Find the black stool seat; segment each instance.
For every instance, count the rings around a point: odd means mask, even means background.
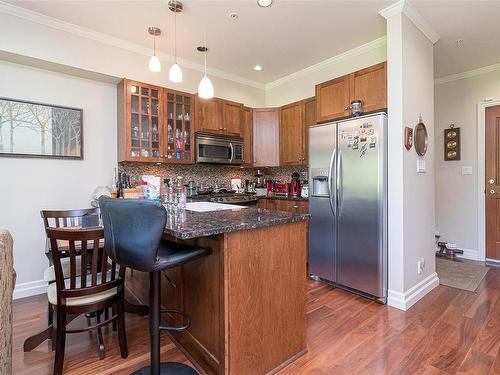
[[[198,374],[194,369],[184,364],[172,362],[160,363],[160,342],[159,338],[160,330],[182,331],[188,328],[190,324],[190,318],[185,314],[176,310],[161,310],[161,271],[182,265],[208,254],[211,250],[202,247],[162,240],[167,218],[167,214],[164,207],[150,201],[115,199],[102,196],[99,200],[104,228],[105,244],[106,251],[111,259],[121,266],[149,273],[150,279],[149,303],[150,307],[151,365],[135,372],[136,375],[145,374],[157,375],[161,374],[176,375],[194,375]],[[182,326],[160,326],[160,316],[162,312],[181,315],[186,323]]]
[[[208,254],[208,249],[191,245],[183,244],[165,240],[162,240],[159,245],[157,256],[157,260],[150,272],[154,272],[171,268],[176,267],[194,260]]]

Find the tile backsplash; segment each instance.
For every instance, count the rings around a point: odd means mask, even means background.
[[[307,167],[301,166],[294,167],[290,166],[282,167],[256,168],[243,168],[235,166],[208,164],[179,165],[167,164],[147,164],[139,163],[123,162],[118,165],[120,172],[124,172],[130,175],[155,175],[164,178],[174,178],[181,175],[184,179],[185,183],[192,180],[198,183],[202,183],[206,186],[213,186],[217,183],[220,186],[229,186],[231,178],[240,178],[243,182],[247,179],[251,181],[255,181],[255,174],[257,169],[261,169],[265,175],[275,180],[290,181],[292,173],[296,171],[300,173],[307,172]]]

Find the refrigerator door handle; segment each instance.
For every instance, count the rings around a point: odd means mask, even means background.
[[[337,180],[338,201],[338,214],[340,217],[342,207],[343,195],[343,172],[342,153],[339,149],[339,159],[338,163]]]
[[[337,206],[336,197],[336,192],[332,193],[333,189],[332,186],[332,182],[335,181],[336,177],[336,172],[334,177],[333,175],[332,177],[332,169],[335,164],[336,156],[336,149],[334,149],[331,157],[328,172],[328,183],[329,201],[332,212],[335,217],[336,215],[336,204]],[[333,196],[333,200],[332,202],[332,198]]]

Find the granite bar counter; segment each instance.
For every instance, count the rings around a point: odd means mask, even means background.
[[[201,374],[261,375],[274,373],[307,352],[306,342],[307,244],[309,215],[249,207],[241,209],[205,212],[184,211],[168,217],[163,239],[211,248],[210,255],[176,268],[165,271],[166,277],[162,277],[162,307],[181,310],[191,318],[191,326],[184,332],[166,332],[192,362]],[[130,299],[147,305],[149,286],[149,275],[144,273],[128,270],[126,283]],[[166,314],[163,318],[165,324],[183,323]]]
[[[290,213],[279,211],[274,211],[253,207],[246,208],[236,208],[233,210],[226,210],[206,212],[197,212],[186,210],[168,215],[167,224],[165,231],[166,235],[179,239],[184,240],[245,230],[254,229],[276,225],[285,224],[308,220],[310,215],[306,214]]]

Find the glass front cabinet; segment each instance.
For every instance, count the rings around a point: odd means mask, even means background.
[[[158,162],[188,164],[193,163],[193,131],[194,95],[124,79],[118,86],[118,161]]]

